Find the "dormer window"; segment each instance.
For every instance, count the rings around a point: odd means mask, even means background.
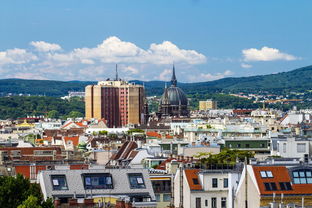
[[[131,173],[129,174],[128,175],[130,184],[130,188],[133,189],[141,188],[145,188],[145,184],[144,182],[143,175],[140,173]]]
[[[67,182],[66,179],[65,175],[51,175],[51,179],[53,188],[53,190],[68,190]]]
[[[113,189],[113,185],[112,176],[109,174],[104,173],[101,173],[97,174],[85,174],[83,175],[84,185],[85,189]]]
[[[260,171],[260,174],[262,178],[273,178],[273,175],[271,171]]]

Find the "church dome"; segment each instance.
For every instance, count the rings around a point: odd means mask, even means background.
[[[188,102],[187,98],[183,90],[178,87],[177,86],[177,80],[175,74],[175,69],[173,65],[173,71],[171,81],[171,86],[168,88],[166,87],[160,101],[160,105],[180,106],[187,106]]]
[[[187,98],[185,94],[180,88],[175,86],[171,86],[171,87],[165,89],[165,91],[162,96],[160,102],[160,104],[175,105],[177,106],[182,105],[186,106],[188,103],[188,102]]]

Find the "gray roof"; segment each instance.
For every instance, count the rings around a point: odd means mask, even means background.
[[[187,106],[188,102],[187,98],[184,92],[178,87],[174,86],[170,86],[169,88],[166,88],[164,93],[161,98],[160,103],[161,104],[166,104],[168,101],[168,104],[172,105],[176,105],[177,106],[182,105]],[[166,100],[167,99],[169,100]]]
[[[155,197],[152,186],[147,169],[132,169],[105,169],[71,170],[49,170],[40,172],[38,178],[44,197],[45,198],[49,197],[52,198],[64,196],[71,197],[83,198],[92,196],[92,197],[109,195],[124,196],[128,196],[143,195],[150,196],[153,201],[155,200]],[[111,174],[113,182],[113,189],[92,189],[92,191],[89,189],[85,190],[83,180],[83,174],[95,174],[103,173],[107,173]],[[131,189],[128,177],[129,173],[142,173],[145,185],[145,188]],[[68,190],[53,190],[51,175],[65,175],[67,183]]]

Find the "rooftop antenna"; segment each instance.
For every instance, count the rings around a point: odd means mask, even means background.
[[[118,81],[118,76],[117,63],[116,65],[116,76],[115,81]]]

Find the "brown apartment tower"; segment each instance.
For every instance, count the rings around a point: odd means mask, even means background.
[[[86,86],[85,91],[85,105],[86,119],[92,119],[90,118],[101,119],[105,119],[107,123],[107,126],[111,128],[124,126],[128,124],[140,124],[144,122],[144,87],[141,85],[139,85],[118,79],[118,76],[116,72],[116,80],[111,80],[101,81],[96,85],[90,85]]]

